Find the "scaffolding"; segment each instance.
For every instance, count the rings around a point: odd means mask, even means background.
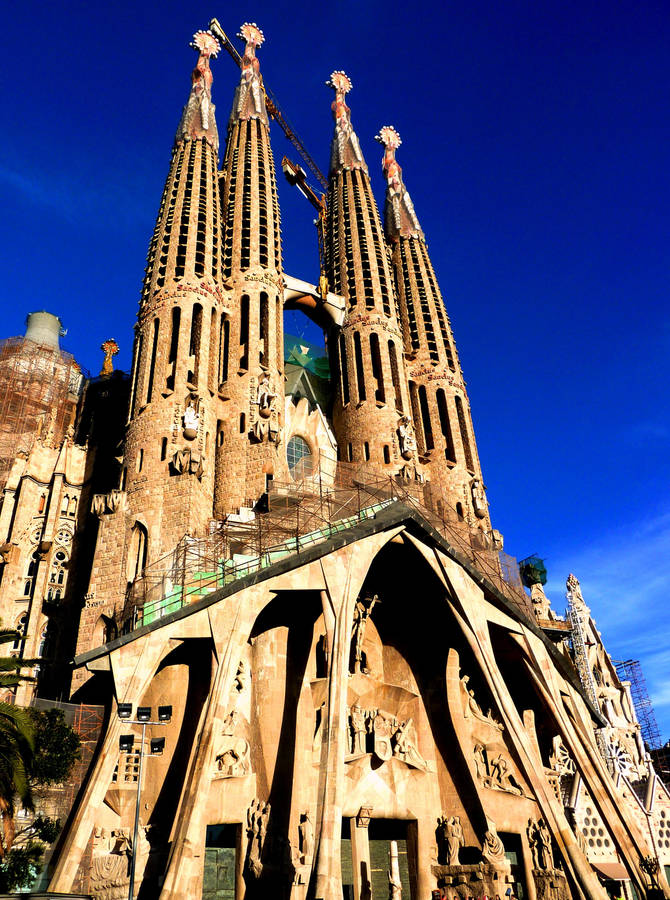
[[[322,467],[317,467],[317,474],[300,481],[271,483],[269,490],[246,516],[238,515],[211,523],[209,536],[198,538],[186,535],[172,552],[151,564],[130,587],[117,617],[117,625],[124,634],[152,623],[218,590],[290,557],[296,556],[366,520],[375,518],[385,509],[397,504],[416,512],[462,557],[475,567],[525,618],[532,618],[530,602],[518,579],[514,566],[503,566],[489,536],[474,524],[461,520],[457,512],[442,504],[438,513],[426,506],[424,484],[381,475],[365,467],[338,462],[334,476],[321,477]]]
[[[81,368],[70,353],[19,336],[0,341],[0,490],[4,486],[16,456],[27,456],[38,438],[50,446],[58,446],[67,432],[74,424],[76,410],[84,379]]]
[[[620,681],[626,681],[630,683],[630,693],[641,730],[641,735],[645,744],[649,750],[660,748],[662,743],[659,729],[651,700],[640,664],[638,660],[630,659],[623,661],[613,661]]]

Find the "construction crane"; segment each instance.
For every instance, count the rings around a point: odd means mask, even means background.
[[[325,192],[328,187],[327,180],[316,163],[310,155],[299,137],[287,121],[277,103],[275,95],[263,85],[267,111],[269,115],[279,126],[301,156],[305,164],[315,177]],[[209,29],[230,55],[238,66],[242,66],[242,58],[222,28],[217,19],[213,18],[209,24]]]

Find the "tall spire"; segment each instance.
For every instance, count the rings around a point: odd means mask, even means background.
[[[192,73],[192,87],[176,136],[176,141],[203,138],[218,152],[219,143],[215,115],[215,108],[211,101],[211,90],[213,79],[209,61],[211,57],[216,57],[220,49],[219,41],[208,31],[197,31],[190,46],[198,51],[199,55],[196,65]]]
[[[329,174],[331,176],[340,172],[344,169],[361,169],[367,173],[368,169],[362,154],[357,136],[351,122],[351,111],[346,102],[346,95],[351,91],[353,84],[343,71],[339,70],[332,73],[326,84],[335,90],[335,98],[331,106],[335,123],[335,130],[331,145],[331,154]]]
[[[283,288],[280,219],[276,179],[260,66],[256,53],[265,36],[255,23],[244,23],[238,36],[245,41],[240,82],[235,92],[220,179],[223,231],[222,269],[231,315],[224,342],[226,350],[220,378],[220,434],[216,450],[215,514],[222,517],[264,493],[269,479],[287,477],[282,441],[283,407]]]
[[[416,430],[419,455],[429,479],[429,491],[435,505],[443,516],[489,531],[490,526],[468,399],[451,328],[424,237],[395,154],[402,140],[393,126],[382,127],[376,138],[385,148],[382,165],[387,181],[385,208],[385,234],[392,251],[392,260],[398,292],[412,413]]]
[[[269,125],[266,108],[264,90],[259,61],[256,55],[256,49],[261,46],[265,39],[263,32],[255,23],[243,23],[237,36],[246,42],[241,64],[241,79],[235,93],[230,123],[252,119],[259,119],[267,126]]]
[[[375,139],[384,145],[385,151],[382,163],[382,168],[387,180],[387,188],[385,206],[385,227],[387,238],[391,241],[399,236],[423,238],[423,234],[409,194],[404,184],[402,176],[402,170],[395,157],[395,152],[402,142],[400,136],[393,126],[383,126]]]
[[[329,346],[336,376],[333,421],[342,461],[363,465],[377,474],[392,475],[402,470],[406,478],[417,475],[405,366],[402,335],[393,276],[378,210],[371,188],[368,172],[345,99],[352,85],[344,71],[334,71],[327,83],[336,92],[332,107],[335,127],[331,150],[325,245],[326,274],[333,291],[346,297],[346,312],[341,331],[331,336]]]

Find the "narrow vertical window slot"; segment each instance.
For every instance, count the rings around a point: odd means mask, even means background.
[[[420,385],[418,393],[424,439],[425,450],[428,451],[434,449],[434,441],[426,389],[425,385]]]
[[[268,338],[269,340],[269,307],[268,296],[264,291],[260,294],[259,339],[259,361],[261,365],[266,367],[270,366]]]
[[[379,339],[378,334],[374,333],[370,335],[370,347],[372,370],[373,377],[375,384],[375,400],[380,403],[385,403],[385,392]]]
[[[350,395],[348,369],[345,339],[344,334],[340,332],[338,339],[339,358],[341,378],[342,401],[346,406],[350,401]]]
[[[436,393],[436,397],[441,431],[445,441],[445,458],[451,462],[455,462],[455,456],[452,433],[449,418],[447,402],[444,390],[440,388]]]
[[[366,400],[365,380],[364,373],[361,341],[360,332],[354,332],[354,345],[355,365],[357,381],[358,395],[359,403]]]
[[[155,317],[153,324],[152,346],[151,353],[147,375],[147,380],[146,403],[148,404],[152,398],[156,360],[159,332],[159,319]]]
[[[192,314],[190,340],[189,346],[190,368],[188,374],[188,383],[194,387],[198,386],[199,369],[202,328],[202,314],[203,312],[201,304],[194,304]]]
[[[473,457],[470,442],[464,410],[462,401],[460,397],[456,395],[455,400],[460,434],[462,442],[466,466],[469,471],[474,473]]]
[[[400,382],[396,347],[393,341],[389,339],[388,346],[390,367],[395,399],[395,406],[397,411],[402,414],[404,412]]]
[[[241,299],[240,318],[240,336],[239,341],[240,347],[239,366],[240,370],[248,371],[249,363],[249,322],[250,300],[249,295],[243,295]]]

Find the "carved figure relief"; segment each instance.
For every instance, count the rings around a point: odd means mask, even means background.
[[[510,793],[520,796],[524,795],[523,789],[510,769],[509,763],[501,752],[492,757],[484,744],[476,743],[473,750],[476,774],[485,787]]]
[[[247,831],[248,843],[246,859],[246,869],[255,877],[259,877],[263,867],[262,859],[264,846],[266,838],[270,811],[270,803],[263,803],[260,799],[255,799],[248,808],[247,815]]]
[[[189,401],[182,418],[183,428],[183,435],[188,440],[193,440],[197,437],[200,423],[200,417],[197,408],[192,397]]]
[[[273,388],[269,373],[263,372],[259,379],[257,390],[256,404],[258,405],[259,415],[263,418],[269,418],[272,412],[275,400],[277,395]]]
[[[251,677],[248,670],[247,664],[244,660],[240,660],[234,683],[234,687],[237,692],[241,693],[246,690],[250,683]]]
[[[469,675],[463,675],[460,679],[461,692],[463,703],[463,714],[464,718],[469,718],[473,717],[502,732],[505,727],[495,719],[490,708],[485,715],[475,697],[474,690],[469,687]]]
[[[484,493],[483,486],[480,479],[476,478],[470,483],[472,503],[476,517],[481,519],[486,517],[487,502]]]
[[[393,757],[415,768],[428,769],[428,763],[419,753],[414,723],[411,718],[405,721],[401,721],[391,714],[379,709],[366,710],[354,704],[349,711],[349,755],[357,758],[371,751],[383,762]]]
[[[401,900],[402,894],[402,885],[400,876],[397,841],[391,841],[389,848],[389,867],[388,871],[389,889],[389,900]]]
[[[465,843],[463,830],[459,816],[448,817],[443,816],[437,820],[436,834],[438,843],[438,859],[448,866],[456,866],[460,865],[460,849]]]
[[[299,842],[300,856],[302,864],[306,864],[312,859],[314,848],[314,829],[308,812],[305,812],[301,817],[300,823],[298,828],[299,834]]]
[[[380,601],[377,594],[372,597],[358,598],[354,608],[351,644],[351,655],[353,666],[352,670],[354,674],[361,672],[368,675],[367,661],[366,656],[363,650],[363,644],[367,622],[370,617],[375,604]]]
[[[544,820],[540,819],[536,821],[529,819],[527,829],[527,836],[533,859],[533,867],[538,870],[554,870],[554,865],[551,835],[547,826]]]
[[[495,823],[487,817],[487,830],[484,836],[482,851],[482,856],[483,860],[489,862],[497,868],[505,867],[507,861],[505,855],[505,848],[497,832]]]
[[[408,415],[404,415],[400,418],[397,430],[400,452],[403,459],[410,460],[416,451],[417,447],[412,423]]]
[[[99,900],[125,900],[128,894],[129,872],[129,864],[131,853],[131,843],[128,831],[124,829],[116,829],[108,833],[104,828],[95,828],[93,846],[90,875],[90,889],[92,896]]]
[[[552,750],[549,759],[549,767],[560,777],[567,775],[574,775],[576,771],[575,764],[566,748],[560,735],[556,735],[552,741]]]
[[[233,710],[227,716],[223,723],[222,736],[220,751],[216,757],[217,773],[222,777],[240,777],[250,773],[250,762],[249,755],[250,749],[248,741],[243,737],[236,734],[239,717],[237,711]]]

